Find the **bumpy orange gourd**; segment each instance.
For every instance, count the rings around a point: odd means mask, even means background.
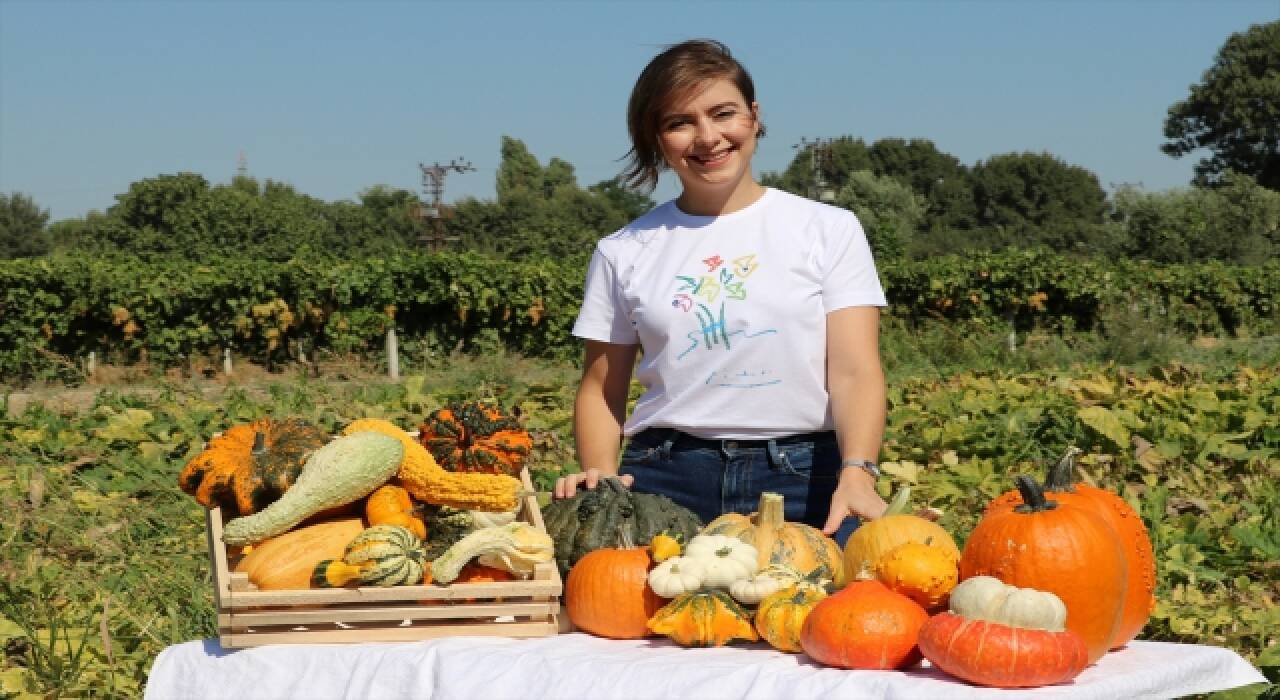
[[[918,632],[929,616],[921,606],[905,596],[891,590],[877,580],[859,580],[821,601],[811,610],[801,630],[800,641],[803,651],[811,658],[825,665],[847,669],[886,670],[907,668],[919,662],[922,657],[917,647]]]
[[[387,484],[375,490],[367,497],[365,509],[366,519],[370,525],[388,524],[402,526],[414,533],[420,539],[426,539],[426,528],[418,507],[404,488],[394,484]]]
[[[532,447],[531,438],[516,418],[506,413],[496,404],[480,401],[467,401],[459,403],[452,403],[430,414],[420,428],[419,439],[442,467],[449,471],[518,475]]]
[[[633,547],[628,532],[623,528],[622,547],[597,549],[585,554],[570,570],[564,587],[564,605],[569,618],[576,627],[593,635],[616,639],[638,639],[651,635],[646,621],[667,602],[653,591],[648,582],[648,574],[653,564],[647,547]]]
[[[775,592],[764,598],[759,604],[754,619],[755,627],[761,638],[777,649],[788,652],[801,652],[800,635],[804,623],[812,609],[829,594],[820,586],[802,583]]]
[[[210,440],[206,448],[187,463],[178,478],[179,487],[207,508],[221,507],[226,519],[254,514],[277,500],[293,484],[306,461],[314,451],[328,442],[328,437],[314,425],[297,418],[281,420],[262,418],[249,423],[236,425]]]
[[[1075,478],[1075,458],[1082,452],[1077,448],[1069,448],[1062,458],[1049,468],[1043,486],[1046,497],[1061,503],[1089,509],[1105,519],[1121,539],[1126,556],[1127,581],[1121,622],[1112,645],[1113,649],[1123,646],[1136,637],[1146,623],[1155,607],[1156,572],[1153,550],[1149,535],[1141,516],[1122,498],[1113,492],[1077,482]],[[998,496],[987,508],[987,512],[1015,507],[1023,502],[1017,489]]]
[[[751,642],[758,641],[759,637],[753,624],[750,614],[724,590],[704,590],[681,594],[656,611],[648,623],[649,629],[657,634],[665,635],[683,647],[719,647],[736,640]]]
[[[909,542],[896,547],[881,558],[876,570],[876,577],[891,589],[907,596],[931,612],[945,605],[949,592],[958,584],[958,561],[945,551],[928,543]]]
[[[761,495],[757,512],[749,516],[736,513],[725,513],[712,521],[699,533],[705,535],[725,535],[735,537],[755,547],[758,554],[759,569],[764,569],[770,566],[787,566],[806,577],[819,568],[825,568],[824,578],[832,580],[839,586],[846,582],[842,553],[839,545],[816,528],[802,523],[785,521],[785,504],[782,494],[766,492]]]
[[[1047,501],[1035,479],[1019,475],[1017,482],[1024,504],[1012,509],[996,509],[985,514],[970,535],[960,561],[960,580],[982,575],[993,576],[1008,585],[1050,592],[1058,596],[1067,608],[1066,627],[1078,633],[1087,645],[1089,662],[1093,663],[1112,646],[1121,622],[1127,573],[1125,554],[1115,532],[1105,520],[1090,509]]]

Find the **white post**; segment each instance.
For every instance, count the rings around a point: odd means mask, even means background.
[[[88,355],[87,366],[87,376],[91,377],[95,374],[96,368],[96,351],[90,351]]]
[[[1010,326],[1009,332],[1007,338],[1007,343],[1008,351],[1012,354],[1016,352],[1017,342],[1016,326],[1014,326],[1015,320],[1015,315],[1011,312],[1006,313],[1006,320],[1009,322]]]
[[[386,340],[386,347],[388,366],[388,371],[390,379],[397,382],[399,378],[399,363],[397,337],[394,328],[388,329]]]
[[[302,341],[300,338],[296,343],[298,359],[301,364],[307,364],[307,359]]]
[[[232,361],[230,349],[224,347],[223,360],[223,366],[224,374],[230,376],[232,373]]]

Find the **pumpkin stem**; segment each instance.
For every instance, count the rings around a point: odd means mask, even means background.
[[[887,509],[881,517],[906,513],[909,503],[911,491],[910,487],[904,485],[899,488],[888,505]]]
[[[771,531],[783,527],[785,519],[784,498],[782,494],[771,492],[763,492],[760,498],[756,523],[757,527],[767,526]]]
[[[1015,482],[1022,498],[1023,504],[1016,507],[1015,511],[1021,513],[1033,513],[1042,512],[1054,509],[1058,506],[1057,502],[1045,498],[1043,489],[1032,477],[1025,475],[1019,475],[1015,477]]]
[[[251,450],[251,454],[254,459],[258,459],[264,456],[267,452],[265,441],[265,433],[261,431],[256,431],[254,437],[254,442]]]
[[[1050,492],[1074,492],[1076,464],[1075,459],[1084,451],[1074,446],[1069,446],[1056,464],[1047,470],[1044,482],[1044,490]]]
[[[622,549],[634,549],[635,545],[629,525],[629,521],[624,521],[618,524],[618,531],[619,541]]]

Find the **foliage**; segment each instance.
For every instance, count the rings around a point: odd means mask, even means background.
[[[1128,188],[1117,191],[1114,205],[1115,215],[1124,225],[1128,233],[1123,244],[1125,255],[1167,263],[1181,263],[1208,259],[1221,260],[1242,264],[1259,264],[1280,255],[1280,193],[1261,187],[1251,177],[1227,172],[1216,189],[1174,190],[1162,193],[1144,193]]]
[[[315,382],[302,377],[259,388],[164,385],[123,393],[102,390],[86,410],[32,406],[0,422],[0,506],[8,515],[0,549],[0,642],[6,650],[0,692],[76,697],[138,697],[155,655],[167,645],[216,635],[202,508],[175,486],[179,469],[213,433],[257,417],[298,415],[334,433],[354,418],[378,416],[408,427],[451,400],[486,399],[519,409],[536,445],[529,463],[541,491],[563,472],[578,469],[570,448],[574,368],[500,356],[478,360],[448,358],[398,384],[366,379],[346,384]],[[1117,491],[1138,508],[1151,531],[1159,568],[1158,608],[1141,638],[1228,646],[1262,666],[1280,627],[1272,589],[1280,528],[1280,433],[1271,419],[1280,409],[1280,374],[1272,361],[1265,367],[1239,366],[1230,358],[1225,366],[1171,364],[1140,372],[1110,365],[1016,373],[962,370],[945,377],[894,376],[890,388],[890,409],[884,456],[885,490],[911,483],[917,504],[940,508],[945,528],[962,540],[990,498],[1007,489],[1012,473],[1037,473],[1069,443],[1085,448],[1082,477]]]
[[[0,259],[6,259],[44,255],[49,250],[49,241],[45,229],[49,216],[48,210],[41,210],[32,198],[24,194],[15,192],[11,195],[0,193]]]
[[[856,214],[866,233],[874,256],[878,261],[901,258],[926,211],[924,199],[913,192],[911,188],[892,178],[879,176],[869,171],[858,171],[851,174],[847,182],[836,196],[835,204],[851,210]]]
[[[1078,166],[1072,166],[1047,153],[1010,153],[992,157],[975,165],[972,172],[979,225],[1002,232],[1008,244],[1017,246],[1046,245],[1055,250],[1069,251],[1088,246],[1095,226],[1101,225],[1106,208],[1106,196],[1094,174]]]
[[[1195,184],[1215,185],[1229,170],[1251,175],[1264,187],[1280,192],[1280,139],[1275,126],[1280,122],[1280,21],[1254,25],[1245,31],[1232,34],[1218,51],[1213,64],[1203,75],[1200,83],[1192,85],[1190,95],[1170,107],[1164,125],[1164,137],[1169,140],[1160,148],[1168,155],[1180,157],[1201,148],[1208,148],[1212,154],[1195,165]]]
[[[53,374],[68,380],[79,374],[72,361],[94,351],[100,359],[120,364],[147,362],[159,367],[210,365],[220,360],[223,348],[272,368],[296,356],[300,345],[306,353],[365,353],[381,349],[387,329],[396,328],[408,351],[446,353],[456,348],[485,351],[503,348],[527,355],[568,358],[580,349],[569,333],[581,299],[586,259],[511,261],[468,253],[413,253],[393,256],[343,259],[309,257],[274,263],[246,257],[225,257],[217,266],[186,260],[91,259],[66,256],[0,262],[0,336],[14,341],[0,351],[0,377],[15,379]],[[1009,251],[880,263],[879,268],[890,304],[889,317],[914,327],[933,319],[976,323],[986,329],[1125,332],[1131,328],[1180,335],[1262,335],[1275,332],[1280,319],[1280,260],[1250,268],[1211,263],[1161,266],[1125,261],[1072,260],[1044,251]]]

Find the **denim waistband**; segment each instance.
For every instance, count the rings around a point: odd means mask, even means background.
[[[696,449],[718,449],[731,445],[736,448],[767,448],[774,445],[786,445],[796,443],[835,440],[835,431],[820,431],[797,434],[770,439],[712,439],[700,438],[675,429],[665,428],[649,428],[633,437],[646,442],[667,443],[671,448]]]

